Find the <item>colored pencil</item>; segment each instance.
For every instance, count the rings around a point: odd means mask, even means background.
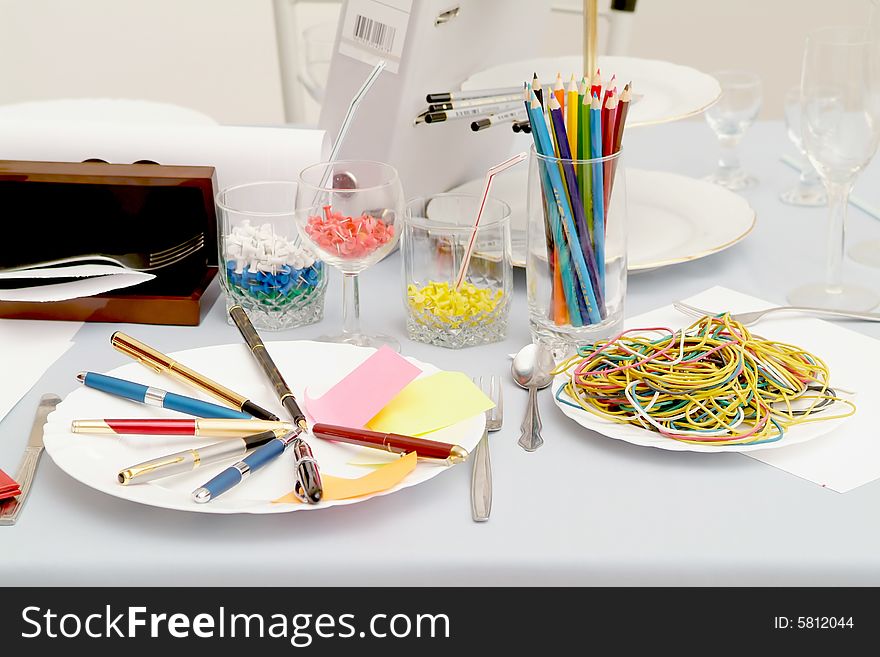
[[[591,97],[585,93],[579,113],[579,122],[578,160],[591,160],[590,131],[591,105]],[[593,213],[592,190],[592,171],[590,165],[583,164],[582,171],[583,186],[581,190],[582,200],[586,216],[591,217]],[[594,238],[591,220],[587,225],[592,241]]]
[[[547,201],[553,210],[549,214],[553,224],[552,228],[565,288],[567,304],[572,326],[582,326],[584,320],[597,324],[601,319],[584,256],[579,246],[579,241],[572,214],[565,197],[563,181],[558,167],[545,165],[546,181],[545,194],[553,197]],[[540,153],[546,156],[552,156],[552,142],[537,98],[533,97],[530,103],[530,115],[532,119],[532,133]],[[586,317],[581,319],[579,304],[582,300],[586,308]],[[570,256],[574,271],[569,268],[568,254]]]
[[[556,136],[565,184],[569,199],[581,251],[584,257],[594,294],[595,302],[600,310],[604,304],[602,282],[602,271],[598,267],[596,255],[591,247],[591,243],[585,215],[580,193],[568,144],[561,108],[555,98],[550,99],[548,106],[551,120]]]
[[[604,197],[603,166],[601,162],[593,165],[592,197],[594,210],[592,215],[593,221],[593,241],[601,284],[604,286],[605,274],[605,252]],[[591,158],[603,158],[602,139],[602,117],[601,102],[598,95],[594,95],[591,104],[590,119],[591,135]]]
[[[614,153],[615,127],[616,118],[618,110],[618,96],[613,92],[606,102],[602,110],[602,124],[603,156],[609,156]],[[604,220],[607,227],[607,209],[609,204],[612,178],[612,161],[608,160],[604,162],[604,207],[606,210]]]
[[[541,84],[538,78],[536,73],[535,73],[532,80],[531,89],[536,96],[543,109],[543,93]],[[526,104],[530,103],[530,98],[526,100]]]
[[[565,99],[565,87],[560,73],[557,73],[556,81],[555,81],[553,89],[553,95],[556,99],[560,106],[563,108],[565,107],[566,102]],[[564,115],[564,108],[563,110]]]
[[[602,85],[601,74],[600,69],[597,68],[596,72],[591,81],[590,92],[590,96],[592,99],[592,96],[601,93]]]
[[[578,311],[573,318],[568,313],[565,291],[562,285],[562,278],[560,256],[560,249],[564,251],[564,244],[555,245],[551,229],[551,213],[555,213],[556,209],[548,202],[547,194],[542,194],[542,204],[544,215],[545,241],[547,246],[548,264],[552,281],[551,290],[550,318],[558,325],[564,325],[570,323],[575,326],[583,325]],[[543,120],[542,116],[538,118],[533,117],[530,105],[532,97],[538,99],[529,83],[524,83],[523,99],[528,121],[531,127],[533,120]],[[541,184],[543,189],[550,189],[550,184],[546,172],[546,166],[539,163],[538,167],[541,175]],[[529,127],[532,135],[536,151],[539,155],[542,151],[538,133]],[[575,289],[574,284],[568,287],[570,296]],[[566,253],[564,262],[568,264],[568,257]],[[572,276],[568,273],[566,280],[570,280]],[[574,303],[574,310],[579,307]]]
[[[573,158],[576,157],[577,150],[578,132],[577,126],[578,116],[578,91],[577,86],[572,75],[567,92],[567,106],[565,116],[566,130],[569,143],[569,148]]]

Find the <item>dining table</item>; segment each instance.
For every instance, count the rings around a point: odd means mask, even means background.
[[[530,341],[524,270],[516,269],[508,334],[503,342],[453,351],[407,339],[400,255],[397,251],[361,275],[361,315],[364,328],[399,338],[403,354],[470,377],[500,375],[504,383],[504,426],[489,436],[494,494],[489,522],[474,523],[470,510],[471,463],[457,465],[422,484],[355,504],[273,515],[214,515],[149,507],[104,494],[75,481],[44,454],[29,497],[17,525],[0,528],[0,582],[4,585],[249,585],[253,586],[504,585],[880,585],[880,480],[841,494],[738,453],[709,454],[642,447],[589,432],[561,413],[548,389],[539,393],[545,445],[529,454],[516,443],[528,394],[510,378],[510,355]],[[781,121],[755,122],[739,147],[744,167],[758,178],[758,185],[742,193],[757,213],[756,226],[743,241],[711,256],[629,275],[625,311],[628,318],[719,285],[784,305],[788,290],[824,274],[828,210],[784,205],[778,195],[794,183],[798,174],[779,159],[793,150]],[[165,353],[242,340],[227,320],[222,293],[198,327],[87,323],[75,335],[74,344],[0,423],[0,466],[12,473],[24,449],[40,395],[51,391],[63,397],[79,386],[74,375],[83,370],[102,372],[130,362],[108,344],[113,331],[124,330]],[[704,120],[690,120],[629,130],[624,145],[626,165],[700,177],[712,171],[719,146]],[[266,342],[314,339],[341,324],[341,286],[335,272],[328,288],[323,322],[287,331],[261,333]],[[847,244],[880,238],[880,218],[850,207]],[[854,193],[880,207],[880,166],[869,167],[861,176]],[[880,292],[880,270],[844,260],[844,277]],[[880,324],[848,321],[849,328],[880,339]]]

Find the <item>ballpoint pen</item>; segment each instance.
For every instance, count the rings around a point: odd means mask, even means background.
[[[177,435],[228,438],[235,438],[278,429],[286,432],[295,429],[294,425],[288,422],[247,419],[162,419],[142,418],[140,419],[95,419],[73,420],[71,424],[71,432],[77,433],[124,435],[136,434],[141,435]]]
[[[123,485],[142,483],[185,472],[189,472],[207,464],[244,455],[276,438],[283,436],[286,432],[282,430],[273,430],[251,435],[236,439],[227,440],[202,447],[192,448],[139,463],[123,469],[118,474],[118,482]]]
[[[229,314],[263,371],[275,390],[279,400],[301,432],[307,432],[308,428],[304,413],[300,409],[292,392],[271,358],[256,330],[241,306],[233,305],[229,310]],[[295,446],[295,451],[303,457],[297,459],[298,483],[294,493],[305,503],[317,503],[321,498],[323,493],[318,465],[312,455],[310,446],[303,440]]]
[[[464,462],[468,457],[468,453],[465,449],[458,445],[398,434],[381,432],[326,424],[317,423],[312,426],[312,434],[318,438],[363,446],[401,454],[415,451],[418,457],[445,460],[450,464]]]
[[[111,337],[111,343],[114,348],[153,370],[159,373],[167,374],[185,383],[204,391],[236,409],[260,419],[275,421],[280,420],[277,416],[257,405],[243,396],[175,361],[169,357],[124,333],[117,331]]]
[[[252,419],[251,415],[212,403],[166,391],[161,389],[93,372],[79,372],[76,377],[78,381],[88,387],[148,405],[156,406],[200,417],[213,418],[240,419]]]
[[[304,501],[310,499],[305,491],[316,486],[320,486],[320,482],[314,482],[309,478],[318,470],[306,468],[309,464],[314,465],[314,459],[305,443],[300,437],[299,429],[287,433],[282,437],[274,439],[226,469],[197,489],[192,494],[192,499],[197,503],[207,503],[234,487],[251,474],[278,458],[291,445],[294,451],[296,479],[294,492],[299,500]]]

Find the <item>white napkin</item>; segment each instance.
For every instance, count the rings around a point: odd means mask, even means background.
[[[875,381],[880,368],[880,341],[846,328],[844,322],[830,322],[799,314],[786,313],[768,317],[748,329],[754,333],[766,338],[798,345],[822,358],[830,368],[830,384],[855,393],[856,414],[841,427],[823,436],[802,444],[750,452],[745,455],[838,492],[846,492],[880,477],[880,440],[877,436],[877,428],[880,423],[880,388]],[[712,311],[748,312],[771,307],[775,304],[722,287],[714,287],[682,301],[693,306]],[[675,329],[689,325],[695,319],[676,311],[671,305],[627,320],[627,328],[650,326],[666,326]]]
[[[87,264],[46,268],[35,268],[17,271],[0,271],[0,280],[27,280],[27,285],[17,288],[0,288],[0,301],[39,302],[51,302],[91,296],[114,290],[132,286],[155,278],[154,274],[136,271],[118,266],[108,265]],[[79,280],[60,282],[51,282],[59,278],[75,278]],[[45,284],[34,285],[35,279],[46,280]]]
[[[281,180],[296,181],[300,170],[323,159],[329,143],[323,130],[276,127],[178,125],[105,123],[69,120],[6,120],[0,120],[0,159],[75,162],[96,158],[112,163],[127,164],[143,159],[166,165],[214,166],[216,171],[218,191],[230,186],[264,180]]]
[[[0,378],[0,421],[40,379],[47,370],[74,344],[70,341],[82,326],[80,322],[0,319],[0,362],[6,375]]]

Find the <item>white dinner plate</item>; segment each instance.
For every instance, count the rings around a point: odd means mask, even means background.
[[[757,215],[746,199],[713,183],[670,173],[627,168],[628,268],[630,272],[648,270],[697,259],[719,252],[732,246],[746,237],[754,227]],[[526,225],[527,167],[518,167],[492,179],[491,195],[508,203],[511,208],[512,259],[514,266],[524,267],[526,262]],[[481,194],[484,178],[472,180],[451,190],[458,193]]]
[[[192,491],[227,467],[229,462],[209,464],[194,471],[142,484],[123,486],[117,483],[116,474],[126,466],[198,445],[206,445],[221,439],[177,436],[127,436],[72,434],[69,429],[73,419],[140,417],[185,417],[173,411],[147,406],[84,387],[73,391],[49,416],[44,433],[46,451],[61,469],[83,484],[116,497],[161,508],[208,513],[278,513],[317,509],[360,502],[424,482],[447,470],[449,466],[423,461],[396,487],[361,498],[325,501],[315,505],[271,503],[293,489],[292,455],[289,451],[241,484],[207,504],[197,504],[189,498]],[[268,343],[268,348],[297,398],[302,399],[306,385],[312,396],[319,396],[370,356],[376,350],[341,344],[294,341]],[[249,397],[281,417],[285,414],[245,344],[230,344],[188,350],[170,354],[173,358]],[[396,458],[382,451],[316,439],[309,442],[324,474],[355,479],[372,471],[356,463],[382,463]],[[483,413],[430,434],[431,439],[458,444],[471,452],[481,438],[486,419]],[[107,374],[189,395],[200,394],[132,362],[111,371]],[[411,362],[423,370],[422,376],[440,371],[434,366],[409,358]]]
[[[603,79],[616,74],[619,91],[628,81],[633,83],[634,101],[627,112],[627,127],[658,124],[678,120],[701,113],[717,100],[721,92],[720,85],[714,77],[689,67],[658,60],[613,56],[600,56],[598,62]],[[562,73],[567,83],[571,74],[582,73],[583,55],[559,56],[509,62],[481,71],[469,77],[460,87],[464,90],[486,89],[504,87],[520,87],[536,72],[542,82],[555,80],[557,73]]]
[[[631,425],[611,421],[578,407],[573,407],[561,401],[556,395],[560,387],[566,383],[567,377],[560,375],[554,378],[552,387],[554,401],[564,414],[582,426],[607,437],[645,447],[654,447],[671,451],[712,452],[747,452],[785,447],[802,443],[818,438],[835,430],[850,418],[843,418],[797,425],[787,430],[782,439],[768,443],[717,446],[687,443],[665,437],[659,433]],[[829,414],[845,410],[843,404],[838,403],[828,407]],[[842,397],[852,399],[854,398],[839,392]],[[569,400],[563,391],[560,395]]]

